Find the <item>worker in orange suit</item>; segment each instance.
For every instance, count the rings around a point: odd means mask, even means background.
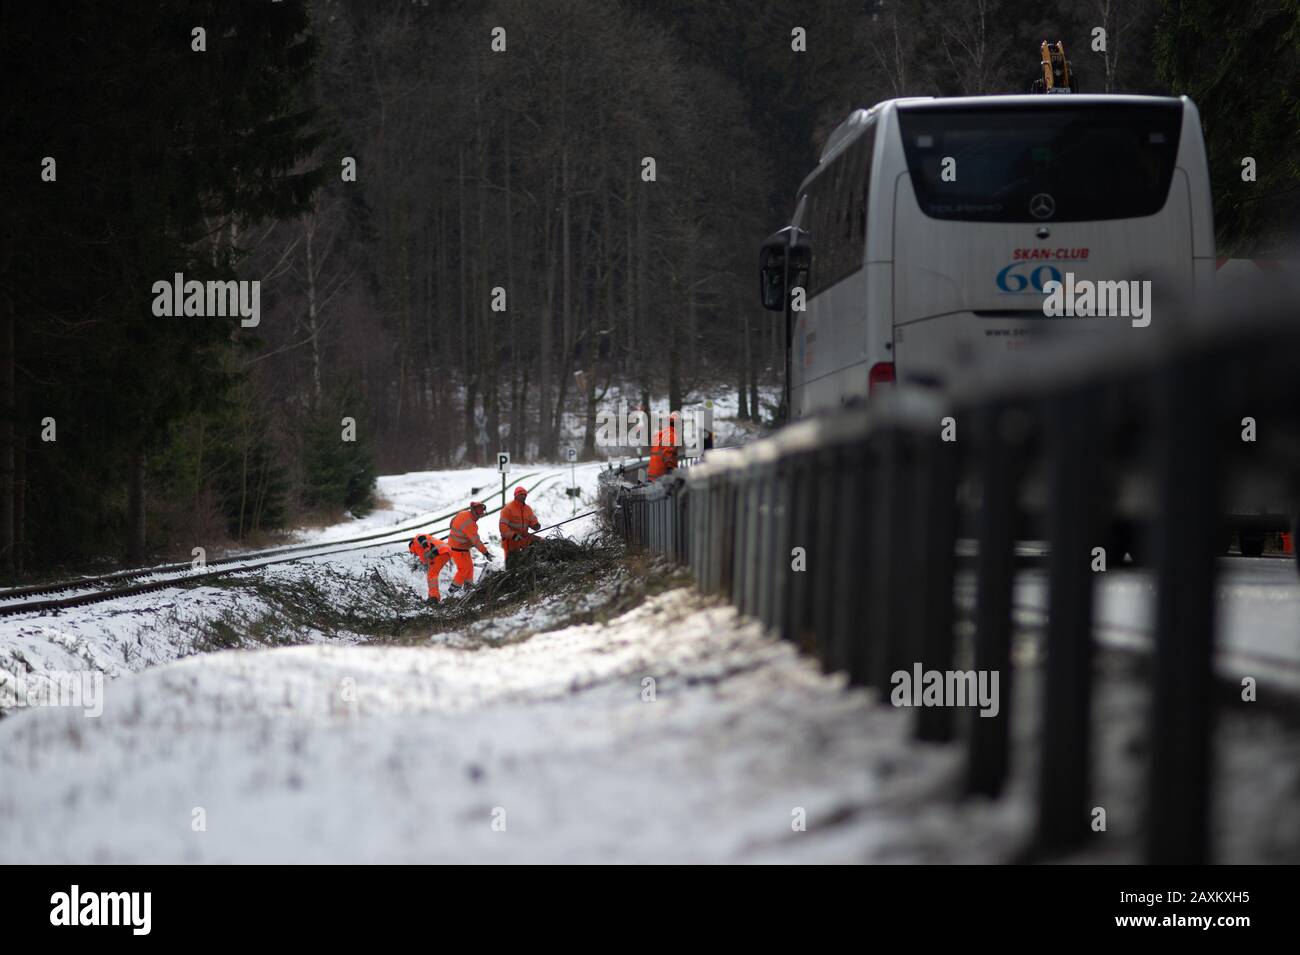
[[[674,411],[669,415],[668,424],[655,435],[651,448],[648,475],[651,480],[661,477],[676,469],[679,442],[677,427],[680,415]]]
[[[456,572],[452,583],[449,587],[449,594],[455,594],[470,587],[473,581],[473,563],[469,552],[472,547],[478,549],[483,556],[490,560],[494,556],[485,546],[479,537],[477,522],[487,511],[486,505],[476,501],[472,501],[469,508],[456,514],[452,519],[449,543],[451,552],[451,558],[456,567]]]
[[[512,555],[520,552],[536,539],[531,532],[540,529],[540,523],[530,506],[526,504],[527,490],[520,485],[514,489],[514,500],[502,509],[499,520],[499,530],[505,553],[506,565],[510,567]]]
[[[409,543],[408,550],[418,558],[427,568],[428,602],[440,603],[438,580],[441,570],[452,558],[452,550],[446,542],[431,535],[420,534]]]

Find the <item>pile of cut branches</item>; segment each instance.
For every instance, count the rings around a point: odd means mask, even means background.
[[[506,569],[486,572],[468,595],[447,605],[438,616],[446,620],[475,616],[513,598],[544,591],[551,592],[563,590],[591,576],[607,570],[624,552],[622,542],[612,537],[603,537],[586,543],[559,536],[538,539],[514,557]]]

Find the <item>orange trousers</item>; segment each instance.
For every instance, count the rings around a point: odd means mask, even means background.
[[[456,566],[456,571],[453,582],[456,586],[472,583],[474,570],[472,558],[467,550],[452,549],[449,556]]]
[[[427,583],[429,596],[440,599],[438,580],[441,570],[451,559],[451,550],[446,548],[436,552],[431,560],[429,556],[429,552],[419,547],[418,543],[413,540],[407,548],[427,567]]]
[[[427,576],[428,592],[431,597],[440,598],[438,580],[441,570],[452,558],[451,552],[447,550],[438,553],[431,562],[426,558],[423,558],[428,567]]]
[[[532,542],[532,538],[517,539],[507,539],[503,538],[502,542],[504,553],[508,556],[512,553],[520,551],[529,546]]]

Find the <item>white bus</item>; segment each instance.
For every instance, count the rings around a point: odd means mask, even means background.
[[[762,304],[786,312],[788,412],[790,420],[868,399],[877,388],[897,382],[941,387],[973,366],[1024,362],[1039,332],[1111,320],[1044,321],[1043,286],[1068,274],[1091,281],[1152,280],[1155,298],[1213,284],[1216,264],[1209,180],[1198,110],[1188,98],[1075,94],[897,99],[855,112],[831,134],[817,167],[800,186],[791,223],[764,244],[761,265]],[[805,310],[790,308],[797,285],[806,291]]]

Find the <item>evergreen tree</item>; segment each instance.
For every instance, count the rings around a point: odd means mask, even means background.
[[[241,232],[264,217],[290,215],[305,207],[321,176],[303,165],[317,143],[312,110],[299,96],[316,56],[303,2],[234,5],[219,1],[104,5],[89,1],[65,5],[5,5],[4,59],[19,66],[7,94],[6,123],[29,149],[5,152],[4,178],[18,185],[14,211],[19,230],[9,231],[0,254],[7,304],[23,329],[12,352],[28,417],[19,422],[18,437],[28,449],[27,539],[62,553],[88,537],[118,530],[135,557],[144,550],[146,458],[165,444],[172,423],[221,399],[238,377],[233,353],[255,341],[236,319],[155,317],[152,285],[181,271],[187,279],[236,278]],[[58,442],[37,442],[33,423],[49,416],[57,421]],[[39,181],[37,160],[46,154],[57,161],[57,181]]]
[[[1242,0],[1165,0],[1157,34],[1157,55],[1162,78],[1176,93],[1186,93],[1197,103],[1205,130],[1220,254],[1263,255],[1294,245],[1300,231],[1300,0],[1271,0],[1267,4]],[[1243,180],[1243,160],[1254,159],[1256,181]]]

